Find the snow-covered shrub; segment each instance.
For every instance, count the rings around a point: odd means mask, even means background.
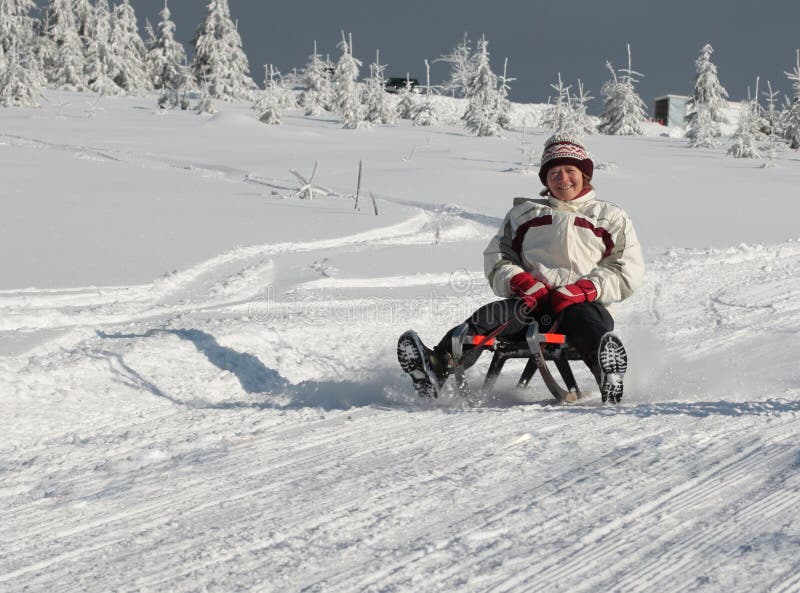
[[[282,124],[283,98],[285,91],[280,81],[280,73],[270,65],[265,67],[265,80],[264,82],[265,90],[261,92],[259,100],[255,103],[254,108],[259,114],[259,121],[266,124],[277,125]]]
[[[412,119],[416,111],[416,95],[410,82],[409,74],[407,74],[405,86],[400,91],[398,94],[399,99],[396,106],[396,112],[399,118],[404,119]]]
[[[714,121],[707,105],[703,103],[699,103],[695,107],[692,117],[688,122],[688,128],[685,136],[690,140],[690,146],[697,148],[703,147],[708,148],[718,146],[719,142],[718,139],[721,134],[718,123]]]
[[[741,104],[740,116],[736,131],[733,137],[733,143],[728,149],[727,154],[736,158],[761,158],[759,146],[763,137],[758,121],[759,119],[757,102],[753,101],[746,101]]]

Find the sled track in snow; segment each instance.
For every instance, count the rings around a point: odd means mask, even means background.
[[[639,591],[692,589],[697,575],[744,561],[739,551],[760,534],[776,533],[800,501],[800,482],[797,477],[796,417],[778,417],[745,444],[729,438],[724,418],[709,427],[708,442],[698,447],[691,438],[677,439],[680,426],[652,420],[636,432],[622,414],[606,417],[592,440],[617,432],[625,434],[624,444],[598,450],[586,441],[555,472],[549,461],[564,450],[547,451],[556,438],[570,440],[576,418],[557,409],[487,416],[482,428],[450,415],[364,409],[298,424],[294,418],[244,417],[235,412],[175,414],[135,427],[128,435],[48,449],[52,492],[33,506],[26,501],[24,483],[37,471],[20,459],[6,473],[16,494],[4,496],[3,522],[16,527],[0,572],[0,583],[13,588],[24,583],[30,591],[78,589],[100,581],[115,590],[143,589],[189,591],[235,562],[242,587],[264,585],[261,567],[268,565],[275,590],[321,587],[328,591],[399,589],[436,591],[597,590]],[[773,591],[789,591],[795,575],[770,581]],[[50,523],[54,506],[65,509],[57,529]],[[125,465],[134,471],[124,480],[114,478]],[[536,427],[532,434],[520,436],[520,425]],[[128,560],[134,556],[139,568],[131,575]],[[686,475],[687,462],[699,471]],[[678,446],[662,451],[670,439]],[[206,540],[201,551],[192,542]]]

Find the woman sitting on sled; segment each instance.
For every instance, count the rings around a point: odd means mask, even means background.
[[[516,198],[501,227],[484,252],[484,270],[493,292],[504,299],[489,303],[475,311],[465,322],[473,334],[523,340],[528,327],[535,319],[544,332],[558,330],[578,352],[597,380],[603,402],[619,402],[622,396],[624,372],[627,368],[627,355],[620,339],[613,332],[615,323],[606,306],[627,299],[640,286],[644,272],[642,252],[631,220],[621,207],[597,198],[591,182],[594,165],[585,148],[577,139],[558,133],[547,140],[542,155],[539,176],[546,189],[541,192],[542,199]],[[455,368],[451,338],[453,327],[432,350],[424,346],[415,332],[407,331],[398,341],[398,358],[403,370],[410,374],[419,396],[436,397],[441,386]],[[483,349],[467,347],[458,363],[467,368],[476,362]]]

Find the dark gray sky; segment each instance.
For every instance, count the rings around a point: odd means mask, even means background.
[[[533,0],[289,0],[230,0],[232,15],[237,20],[254,79],[262,84],[264,63],[271,63],[284,73],[304,66],[316,40],[320,53],[338,57],[337,45],[342,29],[353,34],[354,54],[367,66],[379,48],[389,76],[403,76],[407,70],[422,81],[424,77],[424,59],[432,60],[451,49],[467,33],[473,41],[483,34],[487,36],[494,72],[502,71],[503,58],[509,57],[509,74],[517,79],[512,85],[511,99],[522,102],[546,101],[559,71],[568,84],[580,78],[595,100],[589,105],[592,112],[600,111],[600,86],[610,76],[604,65],[607,59],[618,68],[627,65],[626,42],[631,44],[634,69],[644,74],[637,90],[652,111],[652,98],[666,93],[688,94],[694,79],[694,61],[702,45],[710,42],[721,81],[733,99],[743,99],[759,75],[764,89],[767,80],[784,93],[790,93],[790,84],[783,72],[793,68],[800,43],[800,0],[768,0],[741,2],[726,0],[573,0],[564,2]],[[187,43],[205,15],[206,0],[171,0],[170,5],[179,40]],[[146,17],[155,24],[164,0],[131,0],[142,28]],[[432,64],[433,84],[447,77],[446,64]]]

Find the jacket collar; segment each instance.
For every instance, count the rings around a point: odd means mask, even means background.
[[[579,209],[584,205],[595,200],[596,198],[596,194],[594,190],[590,190],[588,193],[580,197],[570,201],[563,201],[552,196],[548,196],[548,201],[551,207],[560,210],[567,210],[574,211]]]

